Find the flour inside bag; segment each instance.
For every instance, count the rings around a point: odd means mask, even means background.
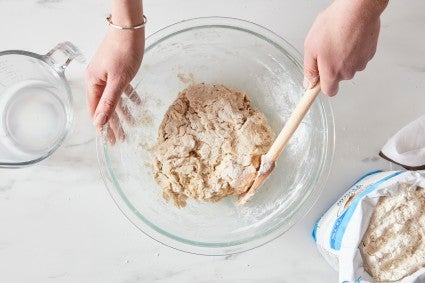
[[[322,217],[316,224],[313,231],[313,235],[319,251],[332,267],[339,271],[339,282],[425,282],[425,171],[391,171],[387,172],[375,171],[364,176],[353,185]]]

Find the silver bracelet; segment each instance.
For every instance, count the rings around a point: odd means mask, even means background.
[[[108,24],[108,25],[114,28],[122,30],[135,30],[140,29],[144,27],[145,27],[146,23],[147,23],[147,19],[145,15],[143,15],[143,21],[141,24],[134,26],[121,26],[117,25],[112,22],[112,16],[110,13],[106,20]]]

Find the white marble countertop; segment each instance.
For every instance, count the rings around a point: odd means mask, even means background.
[[[421,0],[411,0],[408,4],[402,1],[391,2],[383,17],[378,53],[365,72],[357,75],[353,81],[342,83],[339,95],[331,100],[336,121],[336,147],[334,161],[325,190],[312,210],[286,234],[264,246],[241,254],[225,257],[209,257],[186,254],[161,245],[140,232],[123,216],[110,197],[101,179],[95,154],[94,131],[86,113],[83,80],[85,66],[73,63],[66,72],[76,99],[76,118],[74,131],[63,146],[49,159],[33,167],[15,170],[0,170],[0,282],[220,282],[337,282],[337,275],[318,254],[311,236],[313,224],[353,181],[364,173],[376,169],[390,169],[391,165],[376,156],[380,148],[395,131],[424,113],[425,97],[425,2]],[[61,41],[68,40],[79,46],[88,59],[92,56],[106,29],[104,17],[109,11],[108,1],[102,0],[0,0],[0,50],[21,49],[44,53]],[[149,18],[147,35],[165,26],[184,19],[211,15],[236,17],[252,21],[269,28],[284,37],[301,51],[303,40],[317,13],[331,1],[293,0],[220,0],[212,1],[190,0],[179,1],[165,0],[145,0],[145,13]]]

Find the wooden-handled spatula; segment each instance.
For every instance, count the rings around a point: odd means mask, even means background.
[[[274,142],[267,153],[261,156],[261,164],[253,183],[247,191],[238,197],[238,204],[241,205],[245,204],[255,193],[257,189],[261,186],[274,169],[277,160],[285,147],[296,130],[317,96],[320,92],[320,82],[316,86],[310,89],[306,90],[304,94]]]

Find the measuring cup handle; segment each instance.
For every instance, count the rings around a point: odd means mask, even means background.
[[[85,63],[85,59],[82,53],[75,45],[68,41],[62,42],[58,44],[44,56],[50,64],[52,64],[58,72],[63,72],[72,60],[76,60],[81,63]]]

